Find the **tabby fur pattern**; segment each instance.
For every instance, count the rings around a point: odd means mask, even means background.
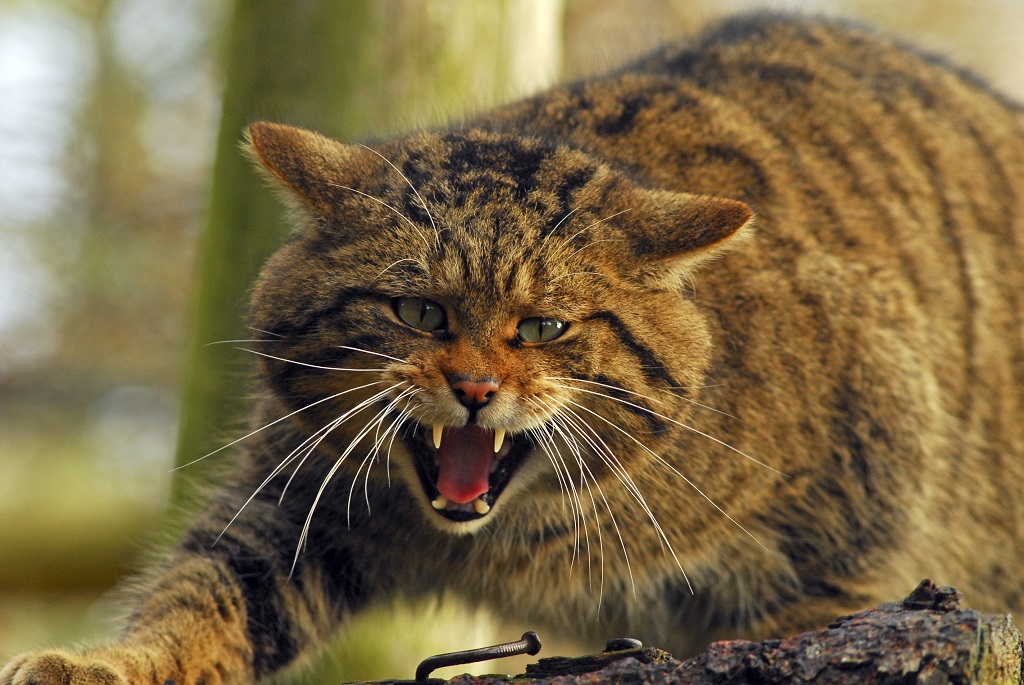
[[[958,586],[976,609],[1024,610],[1024,114],[970,76],[860,28],[819,20],[757,15],[727,21],[696,40],[672,45],[610,75],[561,86],[453,127],[362,147],[282,125],[257,122],[248,130],[251,154],[306,218],[303,225],[266,266],[252,293],[251,320],[263,391],[238,469],[139,594],[120,643],[76,654],[53,650],[16,658],[0,675],[0,685],[72,683],[249,683],[272,676],[336,632],[347,617],[376,602],[448,593],[520,618],[535,628],[593,641],[627,634],[687,656],[714,638],[777,636],[825,624],[843,613],[906,595],[925,576]],[[498,439],[497,457],[479,446]]]

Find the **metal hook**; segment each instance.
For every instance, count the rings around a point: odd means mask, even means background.
[[[518,641],[469,650],[447,653],[429,657],[421,662],[416,670],[415,681],[426,681],[433,670],[442,667],[476,662],[522,654],[535,655],[541,650],[541,645],[538,635],[532,631],[527,631]]]

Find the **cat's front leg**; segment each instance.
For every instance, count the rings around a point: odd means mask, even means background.
[[[168,679],[179,685],[223,685],[259,682],[290,665],[335,630],[340,620],[363,604],[379,585],[369,580],[342,535],[295,559],[293,546],[298,534],[286,513],[276,502],[253,500],[225,531],[225,523],[239,508],[230,500],[219,502],[193,525],[151,580],[139,584],[134,605],[121,638],[116,643],[75,654],[64,651],[47,651],[19,656],[0,672],[0,685],[163,685]]]
[[[219,560],[196,556],[186,559],[179,558],[146,589],[126,631],[117,643],[96,648],[77,654],[63,650],[50,650],[21,655],[10,662],[0,673],[0,685],[159,685],[171,679],[179,685],[245,683],[254,682],[253,652],[247,632],[247,612],[242,594],[230,577],[227,569]]]
[[[122,646],[117,648],[111,648],[104,654],[77,654],[61,650],[51,650],[21,655],[10,662],[0,673],[0,683],[7,685],[122,685],[155,682],[140,674],[155,672],[154,666],[158,660],[147,648]]]

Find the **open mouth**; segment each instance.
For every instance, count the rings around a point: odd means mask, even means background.
[[[495,431],[475,425],[460,427],[423,426],[408,442],[419,478],[428,499],[437,513],[452,521],[461,522],[476,520],[487,515],[533,447],[532,442],[524,435],[514,437],[500,430]]]

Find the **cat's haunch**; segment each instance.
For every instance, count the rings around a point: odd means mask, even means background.
[[[251,683],[275,674],[335,632],[348,616],[375,602],[448,593],[598,646],[611,635],[631,635],[684,656],[714,638],[774,636],[823,625],[842,613],[903,596],[925,576],[958,586],[977,609],[1024,610],[1024,257],[1024,113],[970,77],[862,29],[825,21],[758,15],[727,21],[696,40],[669,46],[610,75],[564,85],[449,128],[363,145],[342,143],[285,124],[255,123],[248,130],[248,152],[305,220],[265,267],[253,290],[250,317],[262,391],[236,471],[139,593],[122,641],[78,656],[58,651],[19,657],[0,674],[0,685],[72,683]]]

